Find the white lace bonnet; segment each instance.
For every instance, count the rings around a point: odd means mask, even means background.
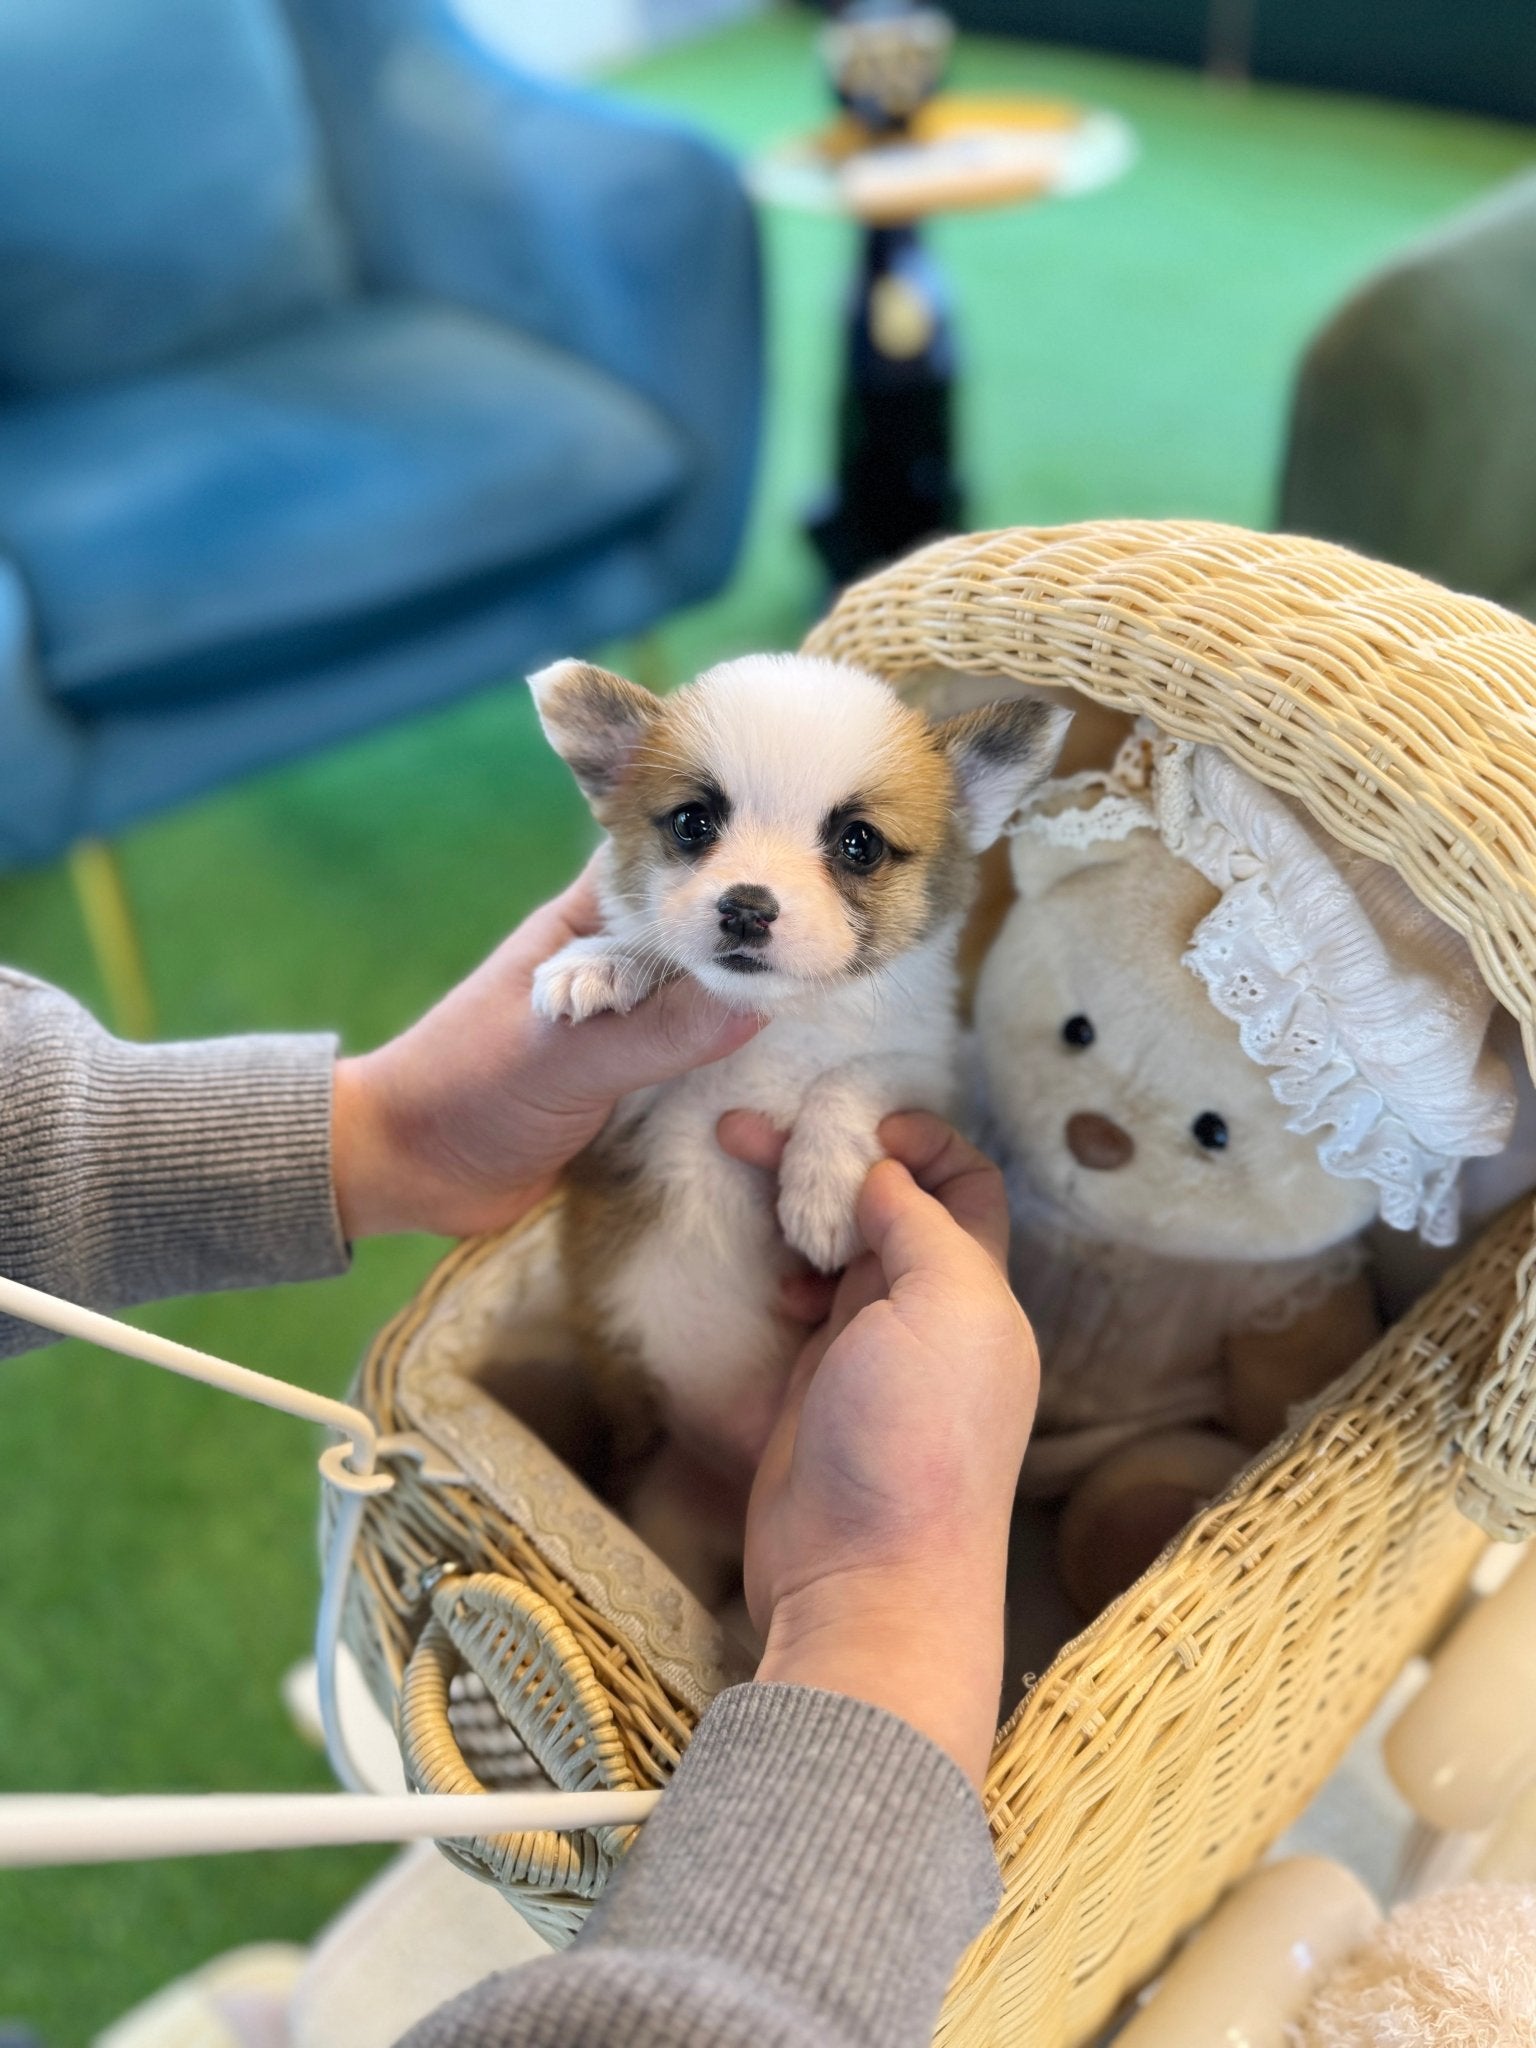
[[[1458,1177],[1463,1160],[1499,1152],[1513,1127],[1515,1099],[1508,1068],[1485,1043],[1494,1002],[1462,939],[1419,903],[1393,869],[1341,847],[1283,797],[1258,783],[1213,747],[1170,739],[1143,719],[1109,769],[1047,784],[1012,828],[1055,844],[1088,846],[1149,828],[1223,893],[1182,956],[1222,1015],[1237,1023],[1243,1050],[1266,1069],[1291,1131],[1318,1136],[1319,1162],[1334,1176],[1375,1182],[1382,1219],[1437,1246],[1454,1243],[1459,1229]]]

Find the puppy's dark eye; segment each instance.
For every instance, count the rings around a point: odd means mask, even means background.
[[[1067,1045],[1075,1049],[1085,1049],[1095,1043],[1096,1031],[1091,1021],[1085,1014],[1075,1014],[1062,1025],[1061,1037]]]
[[[1227,1148],[1230,1138],[1229,1126],[1218,1113],[1207,1111],[1196,1117],[1191,1126],[1191,1133],[1200,1147],[1213,1151],[1219,1151]]]
[[[866,871],[874,867],[882,858],[887,850],[885,841],[873,827],[863,820],[856,820],[844,828],[838,839],[838,852],[842,859],[853,868]]]
[[[680,806],[670,814],[667,822],[674,837],[680,845],[691,851],[697,851],[714,839],[718,829],[714,815],[705,805],[694,803]]]

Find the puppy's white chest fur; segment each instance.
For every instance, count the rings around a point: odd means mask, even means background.
[[[778,1236],[820,1269],[833,1271],[860,1250],[855,1213],[864,1178],[881,1154],[876,1134],[883,1117],[900,1108],[950,1109],[956,1048],[953,963],[957,926],[950,922],[888,968],[788,1006],[747,1046],[712,1066],[622,1102],[601,1144],[622,1145],[655,1197],[653,1218],[609,1273],[588,1276],[604,1324],[666,1389],[675,1423],[754,1457],[774,1413],[796,1339],[776,1308],[784,1260]],[[714,1139],[718,1118],[733,1107],[759,1110],[790,1134],[779,1179],[777,1210],[765,1175],[725,1156]]]

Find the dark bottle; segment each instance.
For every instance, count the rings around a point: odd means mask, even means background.
[[[947,292],[913,223],[863,227],[861,261],[847,314],[837,428],[836,483],[805,526],[834,584],[840,584],[961,523],[961,495],[953,464],[952,392],[955,370]],[[835,9],[821,40],[833,91],[871,146],[901,146],[914,116],[939,87],[953,37],[952,23],[939,9],[905,0],[853,0]]]
[[[912,225],[869,227],[847,317],[845,362],[837,431],[837,483],[828,502],[813,513],[806,528],[834,583],[839,584],[961,524],[962,500],[953,464],[952,402],[954,351],[946,294],[938,269]]]

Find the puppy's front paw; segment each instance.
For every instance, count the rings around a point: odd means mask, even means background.
[[[856,1224],[856,1204],[869,1170],[882,1155],[872,1136],[864,1145],[841,1133],[835,1137],[804,1123],[791,1136],[781,1165],[778,1215],[787,1243],[823,1273],[843,1268],[864,1246]]]
[[[607,1011],[627,1013],[650,992],[650,982],[633,958],[600,939],[575,940],[536,969],[532,989],[532,1005],[536,1013],[546,1018],[576,1021]]]

